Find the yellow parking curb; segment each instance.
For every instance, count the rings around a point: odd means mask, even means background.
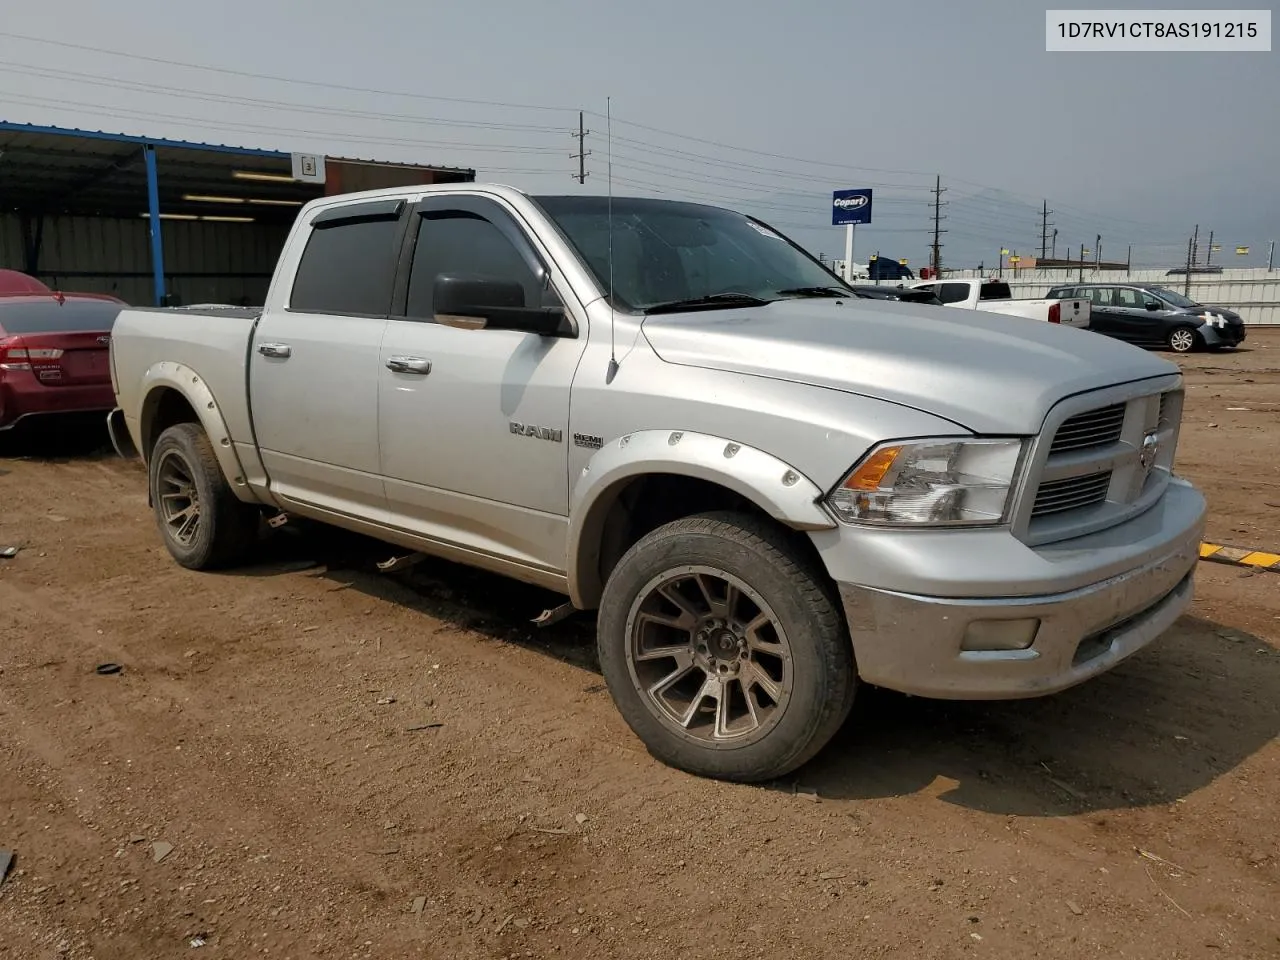
[[[1202,542],[1200,546],[1200,559],[1212,562],[1265,570],[1280,573],[1280,554],[1235,547],[1207,542]]]

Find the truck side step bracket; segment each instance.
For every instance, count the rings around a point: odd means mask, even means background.
[[[566,619],[577,612],[577,608],[569,601],[557,607],[545,610],[536,618],[532,622],[540,628],[545,628]]]
[[[406,555],[393,557],[385,561],[377,563],[377,569],[383,573],[392,573],[406,568],[415,565],[425,559],[425,555],[420,553]]]

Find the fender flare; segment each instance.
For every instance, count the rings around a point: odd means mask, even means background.
[[[707,434],[674,430],[644,430],[611,441],[593,455],[571,490],[567,550],[568,589],[572,604],[586,610],[597,605],[603,586],[597,570],[605,520],[627,482],[647,474],[678,475],[712,482],[745,497],[781,523],[798,530],[832,529],[838,524],[819,503],[826,492],[796,468],[777,458],[747,444]]]
[[[151,366],[142,377],[141,392],[143,399],[139,413],[138,439],[139,452],[147,462],[150,451],[144,447],[160,397],[165,389],[172,389],[184,398],[195,412],[199,422],[209,438],[217,461],[232,490],[238,498],[247,502],[258,502],[247,485],[243,467],[235,450],[230,433],[212,392],[203,378],[189,366],[173,361],[160,361]],[[148,483],[148,501],[152,497]]]

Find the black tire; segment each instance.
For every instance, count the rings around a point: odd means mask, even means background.
[[[1199,335],[1190,327],[1179,327],[1168,333],[1167,344],[1172,351],[1179,353],[1188,353],[1194,350],[1200,341]]]
[[[157,526],[168,551],[179,564],[193,570],[215,569],[234,565],[249,555],[258,540],[262,512],[236,498],[222,472],[207,434],[197,423],[181,423],[165,429],[152,450],[148,465],[150,489]],[[169,513],[174,508],[166,504],[165,495],[177,489],[171,481],[174,470],[184,470],[194,489],[196,510],[195,525],[184,540]]]
[[[737,782],[761,782],[785,776],[815,756],[841,727],[852,707],[857,681],[853,651],[833,584],[819,565],[798,549],[789,532],[772,522],[739,513],[721,512],[704,514],[669,523],[646,535],[625,553],[605,585],[598,615],[598,654],[605,680],[621,715],[652,754],[664,763],[696,775]],[[655,597],[658,591],[645,592],[659,577],[680,575],[691,568],[714,568],[745,584],[771,612],[790,651],[785,704],[775,708],[771,725],[748,742],[714,742],[689,734],[657,705],[639,676],[629,624],[646,596]],[[693,684],[716,681],[713,673],[689,672]],[[740,694],[752,697],[744,681]]]

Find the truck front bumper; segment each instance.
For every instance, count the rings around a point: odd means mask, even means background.
[[[880,553],[895,557],[902,568],[877,577],[875,586],[838,580],[860,675],[867,683],[915,695],[946,699],[1016,699],[1056,693],[1113,668],[1165,632],[1190,604],[1205,512],[1204,498],[1191,486],[1175,480],[1152,510],[1115,528],[1075,541],[1038,548],[1026,547],[1007,533],[998,550],[990,532],[948,531],[950,561],[968,572],[951,597],[893,588],[884,581],[922,582],[921,571],[937,570],[939,557],[913,558],[909,539],[896,539],[894,548]],[[922,543],[935,552],[946,541],[930,536]],[[832,544],[821,552],[829,561],[841,552]],[[993,649],[1012,638],[1023,649]],[[864,529],[855,538],[874,536]],[[1043,589],[1026,592],[1036,582]]]

